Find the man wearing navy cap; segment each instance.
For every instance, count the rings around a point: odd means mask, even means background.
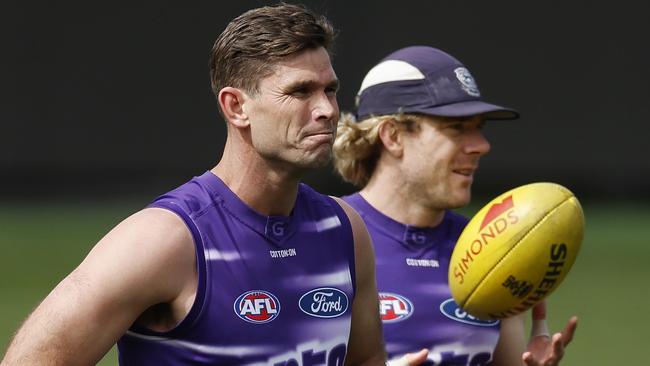
[[[375,247],[380,308],[387,351],[391,359],[424,348],[429,349],[429,361],[441,365],[557,365],[563,356],[564,348],[571,340],[577,324],[575,317],[570,320],[563,332],[549,336],[544,318],[544,302],[533,309],[533,327],[530,342],[526,345],[524,330],[524,317],[520,315],[497,322],[479,320],[466,313],[453,301],[447,280],[449,258],[467,219],[451,211],[469,203],[473,177],[482,156],[489,152],[491,146],[481,131],[485,121],[515,119],[519,117],[515,110],[484,102],[474,78],[463,64],[447,53],[431,47],[417,46],[397,50],[367,72],[357,96],[357,117],[345,114],[339,123],[334,149],[336,169],[344,179],[362,188],[360,192],[343,198],[359,212],[367,225]]]

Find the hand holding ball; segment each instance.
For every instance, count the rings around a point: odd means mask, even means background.
[[[498,319],[515,315],[532,307],[556,289],[568,273],[576,259],[582,242],[584,227],[584,218],[581,206],[573,194],[562,186],[552,183],[533,183],[516,188],[497,197],[480,210],[470,221],[460,236],[451,258],[449,270],[449,282],[452,294],[458,305],[480,319]]]

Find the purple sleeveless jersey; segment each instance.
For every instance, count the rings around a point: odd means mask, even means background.
[[[192,233],[197,253],[198,289],[195,302],[186,318],[171,331],[160,333],[135,325],[118,341],[120,365],[275,365],[279,366],[342,365],[346,354],[354,292],[354,251],[351,227],[346,215],[335,201],[301,184],[292,216],[263,216],[246,205],[214,174],[207,172],[157,199],[149,206],[171,210],[182,218]]]
[[[421,228],[404,225],[380,213],[357,193],[343,198],[363,217],[373,241],[376,256],[377,282],[380,298],[380,310],[386,347],[390,359],[425,348],[430,350],[428,364],[440,365],[469,366],[485,365],[491,358],[498,339],[499,321],[481,321],[467,314],[453,301],[448,284],[448,273],[449,261],[457,239],[467,223],[467,219],[450,211],[446,211],[442,223],[434,228]]]

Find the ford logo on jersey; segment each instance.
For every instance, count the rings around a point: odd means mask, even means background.
[[[385,293],[381,292],[379,296],[380,315],[383,322],[394,322],[401,321],[409,317],[413,313],[414,309],[412,302],[406,298],[400,295],[392,293]]]
[[[474,325],[487,327],[496,325],[500,322],[497,320],[481,320],[471,315],[457,305],[453,298],[449,298],[451,299],[446,300],[440,304],[440,310],[442,314],[453,320],[464,323]]]
[[[305,313],[311,316],[323,318],[333,318],[342,315],[348,309],[348,299],[346,294],[341,290],[334,288],[317,288],[305,293],[299,300],[299,308]]]
[[[269,322],[275,319],[280,314],[280,303],[276,296],[268,292],[259,290],[245,292],[239,296],[234,303],[234,311],[240,318],[248,322],[260,324]]]

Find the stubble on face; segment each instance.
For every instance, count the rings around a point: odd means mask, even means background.
[[[410,150],[409,172],[413,199],[419,199],[420,204],[434,210],[453,209],[465,206],[471,201],[471,187],[473,182],[474,174],[478,167],[478,162],[483,153],[468,153],[464,150],[466,145],[466,139],[463,134],[467,133],[466,129],[469,123],[478,123],[465,120],[446,120],[428,116],[422,116],[419,120],[419,128],[411,133]]]
[[[274,68],[274,73],[260,82],[260,91],[255,98],[250,114],[252,118],[251,129],[252,143],[259,155],[265,160],[302,170],[322,167],[328,164],[331,158],[339,112],[336,100],[336,92],[338,88],[338,81],[330,63],[329,56],[323,48],[305,51],[289,59],[280,62]]]

